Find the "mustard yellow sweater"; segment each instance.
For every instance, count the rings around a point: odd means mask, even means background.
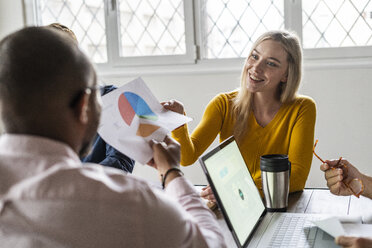
[[[304,96],[299,96],[292,102],[288,104],[283,104],[274,118],[267,126],[262,127],[257,123],[253,112],[251,113],[247,124],[248,130],[245,136],[238,144],[248,168],[259,190],[262,190],[260,163],[260,156],[267,154],[287,154],[292,165],[290,183],[290,192],[298,191],[304,188],[310,170],[312,159],[312,148],[314,140],[314,129],[316,117],[316,108],[315,103],[311,98]],[[207,106],[201,121],[190,136],[187,125],[182,126],[172,132],[173,137],[181,144],[181,165],[188,165],[193,164],[198,158],[210,145],[219,133],[220,143],[232,135],[233,135],[234,121],[232,110],[232,99],[236,96],[237,92],[233,92],[220,94],[213,98]]]

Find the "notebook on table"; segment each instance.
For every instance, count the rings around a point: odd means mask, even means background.
[[[199,161],[215,195],[218,205],[225,219],[227,225],[232,234],[237,247],[338,247],[334,242],[334,238],[316,227],[311,221],[327,217],[324,215],[297,213],[272,213],[266,211],[263,201],[241,154],[234,137],[231,137],[201,157]]]

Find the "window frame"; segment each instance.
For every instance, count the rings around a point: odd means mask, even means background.
[[[186,55],[180,55],[147,56],[135,57],[120,57],[120,42],[119,38],[120,32],[117,0],[104,0],[104,6],[107,46],[107,63],[97,63],[96,65],[100,75],[113,77],[120,76],[131,76],[165,74],[180,74],[223,72],[239,72],[246,58],[223,58],[209,59],[203,58],[204,51],[202,38],[202,24],[201,20],[203,0],[184,0]],[[356,47],[320,48],[303,49],[304,65],[305,69],[356,68],[372,67],[372,46],[355,46]],[[284,25],[285,29],[292,30],[296,32],[302,41],[302,0],[284,0]],[[37,25],[37,17],[36,0],[24,0],[25,20],[27,25]]]
[[[355,46],[351,47],[341,47],[319,48],[303,48],[303,54],[304,60],[313,62],[317,60],[323,61],[328,59],[332,64],[331,60],[344,59],[355,59],[357,60],[365,58],[372,58],[372,46]],[[284,11],[285,23],[285,29],[293,30],[299,35],[301,42],[303,38],[302,15],[302,0],[292,0],[288,1],[285,1]]]
[[[158,65],[187,64],[191,64],[195,63],[196,57],[194,41],[193,11],[193,1],[183,1],[184,6],[185,28],[185,43],[186,53],[183,55],[159,55],[149,56],[127,57],[120,56],[120,23],[118,11],[118,0],[106,0],[105,6],[106,20],[105,18],[106,26],[108,52],[110,59],[115,66],[135,66]]]

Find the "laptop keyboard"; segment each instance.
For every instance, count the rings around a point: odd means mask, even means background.
[[[268,247],[276,248],[279,247],[314,247],[315,238],[318,228],[310,221],[318,219],[316,216],[295,216],[285,215],[280,217],[278,225]]]

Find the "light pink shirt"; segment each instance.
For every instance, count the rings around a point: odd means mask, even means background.
[[[83,166],[75,152],[65,144],[41,137],[4,134],[0,139],[0,247],[136,247],[225,247],[222,234],[213,214],[205,206],[189,181],[181,176],[170,182],[165,192],[152,188],[146,182],[131,175],[126,175],[122,171],[93,164]]]

